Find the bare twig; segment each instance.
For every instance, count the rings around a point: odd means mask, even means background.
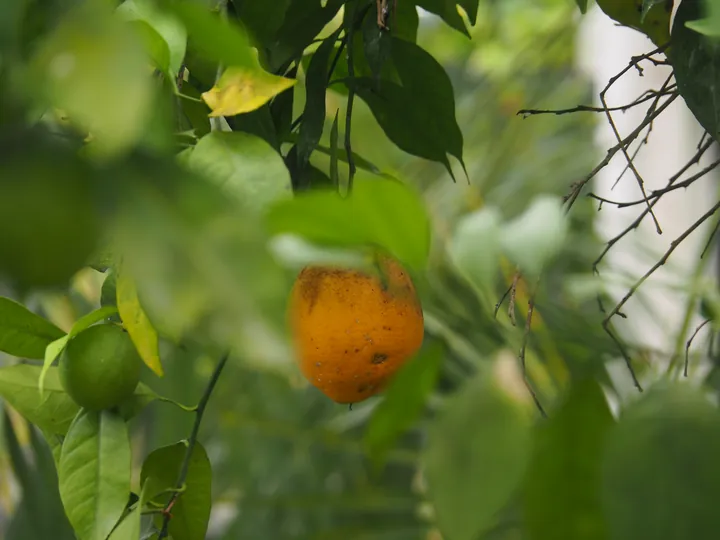
[[[512,283],[510,289],[510,297],[508,305],[508,316],[512,325],[517,326],[515,310],[517,287],[520,276],[520,271],[516,270],[513,276]]]
[[[618,208],[624,208],[644,204],[649,200],[658,198],[669,192],[679,189],[686,188],[705,176],[710,172],[720,165],[720,159],[719,159],[694,175],[681,182],[667,185],[666,187],[651,191],[646,198],[629,201],[618,201],[610,200],[592,193],[588,193],[588,197],[592,198],[606,204],[610,204],[614,205]]]
[[[522,342],[519,354],[519,358],[525,384],[538,410],[545,419],[547,415],[542,405],[527,376],[526,365],[526,349],[529,338],[534,310],[535,306],[534,301],[534,297],[535,291],[533,291],[528,300],[528,306]]]
[[[511,291],[512,289],[512,284],[504,293],[500,299],[496,304],[494,308],[494,312],[493,317],[496,318],[500,308],[502,305],[505,299]]]
[[[598,173],[601,170],[608,165],[617,152],[626,147],[639,136],[639,134],[677,98],[679,94],[671,94],[667,100],[655,111],[644,119],[637,128],[633,131],[619,143],[608,150],[604,159],[586,176],[572,185],[570,193],[564,197],[566,204],[566,210],[569,211],[583,189]]]
[[[624,305],[643,283],[659,268],[664,265],[677,247],[700,226],[720,209],[720,202],[718,202],[671,243],[669,248],[655,265],[654,265],[632,286],[620,302],[609,313],[603,322],[604,326],[615,314],[617,314]]]
[[[711,234],[710,234],[705,246],[701,253],[700,257],[702,260],[707,253],[717,232],[719,227],[720,227],[720,220],[718,220]]]
[[[176,483],[176,488],[165,506],[163,513],[164,516],[162,526],[157,538],[161,540],[167,537],[169,524],[171,517],[171,511],[178,498],[182,493],[189,468],[191,458],[198,436],[201,423],[207,404],[229,356],[228,352],[221,357],[214,370],[211,376],[195,411],[195,419],[190,436],[187,440],[187,447]]]
[[[707,319],[698,326],[693,333],[686,343],[685,350],[685,361],[683,374],[684,378],[688,376],[689,354],[689,350],[692,343],[694,339],[701,329],[708,324],[712,320]]]
[[[637,218],[620,233],[608,241],[605,247],[593,264],[593,269],[597,274],[597,269],[599,264],[614,245],[627,235],[631,231],[637,228],[647,214],[646,208]],[[698,163],[704,154],[715,141],[709,139],[683,167],[668,180],[667,187],[672,186],[689,168]],[[652,206],[658,202],[660,198],[656,198],[649,204]]]
[[[521,115],[525,118],[530,116],[546,114],[559,115],[571,114],[579,112],[585,112],[602,113],[620,111],[624,112],[644,103],[662,96],[671,94],[676,90],[674,85],[664,90],[650,90],[646,91],[640,96],[633,101],[625,105],[610,107],[599,107],[584,105],[579,105],[573,108],[559,109],[521,109],[515,115]]]

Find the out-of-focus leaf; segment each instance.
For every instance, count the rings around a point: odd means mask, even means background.
[[[22,288],[67,286],[71,277],[87,263],[97,246],[99,233],[102,229],[94,199],[97,187],[102,184],[102,177],[77,155],[72,146],[58,144],[59,138],[50,136],[41,130],[22,130],[14,128],[0,133],[0,231],[0,274]]]
[[[275,129],[276,136],[279,142],[285,141],[290,133],[292,125],[293,117],[294,93],[292,88],[274,97],[270,107],[271,115]],[[294,79],[297,77],[298,66],[296,64],[285,76]]]
[[[226,69],[213,88],[202,94],[203,100],[207,103],[211,110],[210,116],[230,116],[253,111],[268,102],[271,98],[293,86],[296,80],[278,76],[271,74],[256,65],[252,67],[244,66],[232,66]]]
[[[291,2],[285,13],[285,17],[282,24],[275,33],[274,41],[269,51],[269,67],[271,71],[275,71],[292,59],[299,57],[304,49],[334,17],[346,0],[328,0],[324,2],[309,2],[295,1]]]
[[[439,16],[447,25],[463,34],[469,38],[470,35],[464,22],[457,9],[458,0],[412,0],[416,5],[424,10]],[[477,12],[477,6],[478,0],[471,0],[466,3],[471,7],[475,3],[475,15]]]
[[[77,534],[79,540],[106,540],[123,512],[130,492],[131,470],[131,447],[126,425],[121,417],[110,411],[94,412],[81,411],[73,422],[63,443],[58,472],[60,493],[66,513]]]
[[[392,39],[392,58],[402,85],[386,80],[377,89],[372,79],[362,78],[348,82],[368,105],[379,124],[389,138],[401,149],[411,154],[442,163],[452,176],[452,170],[446,154],[455,156],[463,166],[463,137],[455,118],[455,105],[452,84],[442,66],[428,53],[413,43],[398,39]]]
[[[705,8],[704,18],[692,21],[688,20],[685,23],[686,26],[696,31],[709,37],[720,37],[720,3],[716,0],[705,0],[704,4]]]
[[[89,147],[105,154],[114,154],[126,149],[142,136],[152,101],[152,81],[141,45],[129,26],[116,17],[108,3],[85,0],[76,4],[65,16],[51,34],[45,38],[38,48],[33,61],[33,70],[38,90],[44,92],[53,105],[66,111],[72,121],[92,133],[93,141]]]
[[[642,0],[641,15],[641,23],[644,22],[650,10],[657,5],[666,4],[668,0]]]
[[[136,286],[132,276],[122,271],[118,274],[116,286],[117,298],[117,307],[124,326],[131,338],[143,362],[158,376],[163,376],[163,370],[159,354],[159,339],[157,331],[148,318],[140,302]]]
[[[101,289],[101,294],[100,303],[102,307],[111,306],[117,306],[116,279],[117,275],[115,270],[110,270],[107,274],[103,282]]]
[[[52,456],[48,448],[39,437],[37,431],[30,426],[29,430],[30,442],[29,448],[21,448],[11,418],[6,413],[3,423],[5,434],[5,449],[10,458],[13,473],[21,489],[21,500],[14,509],[12,518],[5,531],[4,540],[23,540],[39,538],[51,538],[61,540],[75,540],[76,537],[64,513],[58,490],[57,478]]]
[[[142,22],[147,25],[161,41],[162,47],[158,44],[153,47],[159,47],[164,51],[164,58],[158,58],[153,52],[152,47],[149,51],[156,63],[156,67],[162,71],[171,81],[176,78],[180,69],[186,52],[187,36],[185,28],[177,19],[158,9],[148,0],[126,0],[116,9],[126,20]],[[155,37],[149,44],[153,45]]]
[[[467,15],[471,25],[475,25],[477,18],[478,9],[479,5],[479,0],[458,0],[457,4],[462,7]]]
[[[715,405],[710,402],[701,389],[694,388],[688,383],[660,382],[621,412],[619,423],[608,435],[604,465],[603,501],[609,537],[618,540],[635,540],[639,538],[651,538],[659,540],[678,540],[690,538],[712,538],[720,526],[720,516],[714,503],[720,496],[720,470],[716,466],[720,445],[720,413]]]
[[[226,119],[232,130],[247,133],[261,138],[273,147],[278,154],[280,151],[281,145],[273,120],[270,108],[270,103],[266,104],[252,111],[231,117],[227,117]],[[282,94],[292,93],[292,89]]]
[[[673,23],[672,46],[666,53],[672,65],[680,94],[700,125],[717,140],[720,136],[720,73],[716,67],[720,65],[720,44],[717,39],[708,38],[697,32],[695,21],[702,16],[700,0],[684,0],[679,6]]]
[[[530,415],[527,402],[517,400],[526,391],[512,359],[499,360],[494,364],[492,376],[484,370],[468,381],[456,394],[449,398],[444,410],[434,421],[430,429],[428,445],[423,459],[429,492],[434,505],[437,521],[444,537],[454,540],[474,540],[494,525],[497,515],[507,504],[522,482],[530,456],[531,440]]]
[[[328,81],[328,68],[331,54],[334,50],[334,45],[340,30],[338,30],[324,40],[312,57],[306,72],[306,101],[303,113],[303,117],[298,136],[297,151],[298,166],[301,170],[306,166],[313,151],[322,137],[323,129],[326,117],[326,89]]]
[[[212,501],[211,494],[212,474],[211,465],[205,450],[200,443],[196,443],[191,456],[185,482],[185,489],[173,506],[173,517],[169,525],[169,533],[174,540],[205,540],[209,520]],[[154,451],[146,458],[141,471],[141,483],[145,485],[149,499],[161,504],[165,503],[168,497],[167,490],[174,489],[187,448],[186,444],[178,443],[173,445],[160,448]]]
[[[49,321],[30,311],[23,305],[8,298],[0,297],[0,350],[14,356],[37,359],[43,358],[45,349],[50,343],[63,336],[64,332]]]
[[[434,342],[423,350],[400,370],[391,382],[384,399],[374,411],[366,431],[364,442],[376,464],[383,464],[387,451],[391,449],[397,439],[415,420],[422,410],[429,395],[435,387],[443,357],[443,346],[438,342]]]
[[[292,188],[295,193],[311,189],[324,189],[332,187],[332,182],[328,175],[316,167],[309,163],[301,167],[297,156],[297,145],[294,145],[285,156],[284,161],[291,178]]]
[[[495,281],[499,266],[500,252],[499,236],[501,229],[501,216],[495,208],[484,208],[465,216],[457,222],[455,231],[449,245],[449,253],[453,263],[466,280],[473,285],[480,291],[490,290]]]
[[[582,14],[584,14],[587,12],[587,8],[588,0],[576,0],[576,3]]]
[[[500,243],[505,254],[528,276],[537,276],[545,264],[551,260],[561,249],[567,236],[568,226],[565,214],[560,200],[554,197],[543,196],[536,199],[521,216],[503,226],[500,237]]]
[[[44,362],[41,371],[38,384],[39,389],[42,397],[44,388],[44,380],[48,370],[57,357],[62,353],[68,341],[81,332],[96,323],[100,321],[108,318],[112,315],[117,313],[117,306],[106,306],[93,311],[77,320],[73,325],[68,334],[54,341],[47,346],[44,357]]]
[[[589,540],[605,540],[606,536],[601,500],[602,460],[605,438],[614,421],[601,387],[594,380],[588,379],[573,385],[563,406],[535,432],[533,456],[528,469],[524,493],[525,523],[530,539],[545,540],[563,540],[571,538]]]
[[[334,192],[310,192],[299,194],[292,200],[279,202],[270,209],[267,223],[273,234],[292,233],[321,244],[335,245],[380,246],[407,265],[416,269],[423,267],[428,256],[430,235],[429,220],[422,201],[412,189],[397,181],[378,179],[363,181],[358,179],[350,196],[343,198]]]
[[[190,0],[178,0],[171,2],[165,2],[163,6],[179,18],[183,23],[192,42],[192,47],[208,60],[221,63],[227,67],[253,67],[256,63],[256,59],[253,54],[246,35],[240,26],[222,18],[208,9],[201,3]]]
[[[249,212],[258,213],[263,211],[273,202],[291,196],[291,185],[289,173],[278,153],[263,140],[247,133],[239,132],[222,132],[214,131],[203,137],[196,145],[189,158],[189,165],[200,173],[204,173],[217,182],[224,190],[235,198],[239,206]]]

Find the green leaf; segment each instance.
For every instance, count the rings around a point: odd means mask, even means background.
[[[587,12],[588,0],[576,0],[576,3],[582,14],[584,14]]]
[[[388,137],[402,150],[414,155],[442,163],[453,176],[447,154],[455,156],[463,166],[463,137],[455,118],[455,106],[453,89],[450,80],[442,66],[428,53],[413,43],[396,38],[392,40],[392,58],[402,85],[386,80],[377,89],[372,79],[362,77],[346,83],[354,86],[357,93],[368,105],[379,124]]]
[[[14,356],[36,359],[42,359],[46,348],[50,343],[64,335],[63,331],[50,322],[30,311],[23,305],[8,298],[0,297],[0,350]]]
[[[380,78],[382,69],[386,61],[390,58],[392,43],[391,36],[389,32],[380,28],[377,23],[377,7],[373,5],[369,14],[365,17],[362,27],[362,36],[364,55],[370,68],[373,77],[377,82]]]
[[[121,417],[110,411],[94,412],[81,411],[73,422],[63,443],[58,471],[60,494],[66,513],[78,536],[78,540],[105,540],[123,513],[130,492],[131,472],[131,447],[126,425]]]
[[[566,216],[560,198],[545,196],[540,196],[533,201],[524,213],[509,223],[503,226],[500,237],[500,242],[504,252],[512,262],[518,265],[523,273],[529,276],[537,276],[541,271],[544,265],[561,251],[568,233],[568,225]]]
[[[337,189],[339,185],[338,150],[338,122],[339,108],[336,112],[333,122],[330,134],[330,177],[332,185]]]
[[[89,148],[107,154],[114,154],[126,149],[142,136],[147,118],[150,113],[153,93],[152,80],[148,75],[145,55],[137,37],[129,26],[116,17],[108,3],[85,1],[75,4],[49,36],[37,47],[32,63],[37,88],[45,94],[54,106],[65,111],[71,120],[91,132],[94,138]]]
[[[64,390],[59,378],[58,367],[49,367],[44,382],[44,396],[41,396],[38,386],[38,382],[42,367],[33,365],[19,364],[0,368],[0,395],[26,419],[39,427],[47,434],[65,434],[69,427],[79,408]],[[136,415],[149,403],[158,397],[151,389],[141,382],[136,389],[134,395],[120,407],[124,418],[129,419]]]
[[[100,303],[102,307],[111,306],[117,306],[117,299],[116,286],[117,274],[114,269],[108,272],[103,282],[101,289],[101,294]]]
[[[254,40],[259,44],[267,47],[271,44],[280,26],[283,22],[286,12],[292,0],[275,0],[271,2],[264,0],[234,0],[233,4],[236,14]]]
[[[524,503],[526,529],[531,540],[563,540],[567,539],[604,540],[606,536],[600,492],[602,481],[602,461],[605,438],[614,421],[601,387],[593,380],[589,379],[573,384],[562,407],[536,431],[534,449],[525,483]]]
[[[298,167],[302,170],[307,164],[311,155],[321,138],[326,117],[326,89],[328,81],[328,71],[331,54],[334,50],[334,45],[340,30],[337,30],[324,40],[313,55],[306,72],[306,100],[298,136],[297,151]]]
[[[419,23],[419,18],[416,5],[410,2],[396,2],[396,10],[393,16],[393,27],[391,30],[393,36],[411,42],[416,42]]]
[[[267,206],[274,202],[292,196],[289,173],[280,156],[268,143],[256,136],[241,132],[222,132],[214,131],[205,136],[199,141],[190,155],[189,162],[190,167],[210,177],[228,193],[243,210],[256,213],[264,211]]]
[[[210,11],[200,3],[189,0],[178,0],[165,3],[164,6],[182,21],[192,42],[192,46],[204,57],[209,60],[221,63],[225,66],[251,67],[256,63],[246,35],[240,26],[220,17]]]
[[[435,387],[443,358],[443,347],[438,341],[427,346],[413,359],[408,362],[393,378],[383,400],[374,411],[366,431],[364,442],[377,466],[382,464],[388,452],[402,433],[409,428],[420,414],[428,397]]]
[[[329,22],[335,17],[345,0],[328,0],[324,2],[315,2],[293,1],[287,9],[283,22],[275,34],[274,42],[269,51],[269,70],[276,71],[286,65],[290,60],[300,57],[302,52]]]
[[[622,412],[619,423],[608,435],[604,467],[603,499],[609,537],[615,540],[635,540],[639,538],[651,538],[655,540],[681,540],[693,538],[713,538],[720,527],[720,518],[715,501],[720,500],[720,470],[717,466],[717,457],[720,453],[720,412],[700,390],[684,382],[678,383],[660,382]]]
[[[475,25],[476,23],[479,5],[479,0],[458,0],[458,5],[463,8],[468,17],[471,25]]]
[[[464,22],[457,9],[458,0],[412,0],[416,5],[426,11],[439,16],[449,26],[470,38],[470,35]],[[467,3],[470,8],[474,3],[474,12],[476,16],[478,0],[473,0],[469,2],[463,2],[463,4]],[[471,21],[474,23],[474,19]]]
[[[142,483],[141,491],[134,508],[130,509],[126,508],[120,522],[109,536],[108,540],[135,540],[141,537],[141,527],[142,511],[147,501],[147,490],[148,482]]]
[[[492,290],[498,272],[500,259],[500,249],[499,238],[501,229],[501,217],[499,211],[491,207],[486,207],[462,217],[456,224],[456,228],[448,247],[451,260],[461,275],[479,291],[487,291]]]
[[[173,517],[170,521],[169,532],[173,540],[205,540],[212,502],[211,492],[212,474],[211,465],[206,452],[202,445],[196,442],[189,462],[184,491],[176,500],[172,511]],[[167,490],[174,489],[187,449],[187,445],[181,442],[154,450],[146,459],[141,470],[141,483],[145,484],[149,497],[157,503],[165,504],[169,496]]]
[[[453,540],[477,540],[481,533],[493,526],[498,513],[503,510],[520,485],[526,471],[530,455],[531,436],[530,417],[526,402],[519,403],[514,394],[526,391],[519,373],[512,377],[513,392],[506,391],[508,366],[514,367],[515,359],[497,361],[493,367],[494,371],[492,378],[484,371],[479,373],[449,399],[444,409],[430,427],[428,445],[423,458],[429,492],[435,508],[437,522],[444,537]]]
[[[285,141],[290,134],[293,120],[294,92],[292,88],[278,95],[277,95],[270,104],[270,110],[276,136],[279,141]],[[285,75],[291,78],[297,78],[298,65],[296,65]],[[279,150],[279,142],[277,147]]]
[[[668,0],[642,0],[641,15],[641,23],[644,22],[647,15],[652,8],[657,5],[666,4]]]
[[[695,31],[699,25],[701,29],[709,29],[708,24],[694,22],[702,16],[699,0],[685,0],[679,6],[673,23],[672,46],[666,53],[672,65],[679,92],[692,113],[705,130],[718,141],[720,136],[720,74],[720,42],[716,39],[710,39]]]
[[[163,376],[163,370],[159,354],[159,337],[157,331],[148,318],[139,300],[135,283],[132,277],[125,272],[120,272],[117,281],[117,308],[120,314],[123,324],[143,361],[156,375]]]
[[[258,109],[231,117],[225,117],[233,131],[239,131],[259,137],[265,141],[279,154],[281,147],[271,113],[270,103],[266,103]],[[292,90],[290,89],[280,95],[292,94]]]
[[[176,78],[180,70],[186,52],[187,34],[184,27],[177,19],[158,9],[148,0],[126,0],[116,9],[126,20],[141,22],[148,26],[160,41],[160,45],[156,45],[149,51],[158,68],[172,80]],[[163,61],[158,61],[158,57],[152,51],[159,47],[165,52],[161,54]]]
[[[82,317],[75,322],[67,335],[49,344],[46,349],[43,364],[38,383],[41,396],[44,394],[44,380],[48,370],[57,357],[61,354],[69,339],[98,322],[108,318],[118,311],[116,306],[104,306]]]
[[[268,214],[268,224],[271,234],[289,233],[300,235],[311,241],[326,245],[349,246],[377,246],[385,249],[402,262],[416,269],[423,268],[428,255],[430,240],[430,230],[429,219],[422,201],[415,191],[400,182],[384,179],[364,180],[358,177],[351,195],[344,199],[336,193],[324,191],[299,193],[294,199],[280,202],[273,206]]]

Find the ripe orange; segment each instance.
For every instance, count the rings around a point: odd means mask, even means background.
[[[390,377],[417,352],[422,343],[424,330],[422,309],[410,277],[397,261],[384,257],[378,259],[380,276],[345,268],[311,266],[303,269],[297,278],[292,291],[289,306],[290,323],[299,367],[306,378],[331,399],[339,403],[358,403],[381,391]]]

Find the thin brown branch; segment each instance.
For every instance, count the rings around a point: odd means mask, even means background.
[[[716,213],[720,207],[720,202],[718,202],[671,243],[669,248],[659,260],[631,287],[623,298],[606,317],[603,323],[605,326],[614,315],[618,313],[625,304],[645,281],[659,268],[665,264],[671,255],[680,244],[706,221]]]
[[[705,176],[720,165],[720,158],[699,172],[683,181],[675,184],[671,184],[663,188],[651,191],[646,198],[623,202],[611,200],[597,195],[591,192],[587,196],[606,204],[614,205],[618,208],[624,208],[644,204],[650,200],[658,198],[668,193],[678,189],[682,189],[688,187]]]
[[[689,354],[689,350],[693,341],[701,329],[709,323],[712,319],[707,319],[698,326],[693,333],[686,343],[685,350],[685,359],[683,375],[684,377],[688,377]]]
[[[567,212],[571,208],[584,188],[602,169],[606,167],[621,148],[625,148],[637,138],[641,132],[673,102],[679,95],[674,93],[655,111],[639,124],[637,128],[633,131],[619,143],[608,150],[603,160],[586,176],[572,185],[570,193],[564,197]]]
[[[705,258],[704,257],[707,253],[717,232],[719,227],[720,227],[720,221],[719,219],[716,223],[714,228],[708,239],[704,248],[701,253],[700,258],[701,259]]]
[[[528,306],[522,342],[519,354],[519,358],[525,384],[538,410],[545,419],[547,415],[536,393],[527,377],[526,364],[526,350],[532,323],[532,319],[535,307],[534,300],[535,291],[533,291],[528,300]]]
[[[644,103],[662,96],[672,94],[675,90],[675,85],[664,90],[650,90],[646,91],[640,96],[633,101],[624,105],[609,107],[600,107],[584,105],[579,105],[573,108],[559,109],[521,109],[515,115],[521,115],[525,118],[535,115],[549,114],[554,115],[562,115],[583,112],[602,113],[619,111],[624,112]]]
[[[500,308],[502,305],[505,299],[511,291],[512,289],[512,284],[505,292],[500,299],[496,304],[494,308],[494,312],[493,317],[496,318]]]
[[[515,311],[516,299],[517,287],[520,276],[520,271],[516,270],[513,277],[512,283],[510,289],[510,297],[508,305],[508,316],[512,325],[517,326]]]
[[[644,209],[638,217],[620,233],[608,241],[605,247],[593,264],[593,269],[597,274],[597,268],[599,264],[614,245],[618,242],[633,230],[637,228],[647,214],[647,209]],[[668,180],[667,186],[672,186],[689,168],[698,163],[706,151],[711,147],[714,142],[713,140],[707,141],[685,165]],[[660,198],[656,198],[649,204],[652,206],[658,202]]]

